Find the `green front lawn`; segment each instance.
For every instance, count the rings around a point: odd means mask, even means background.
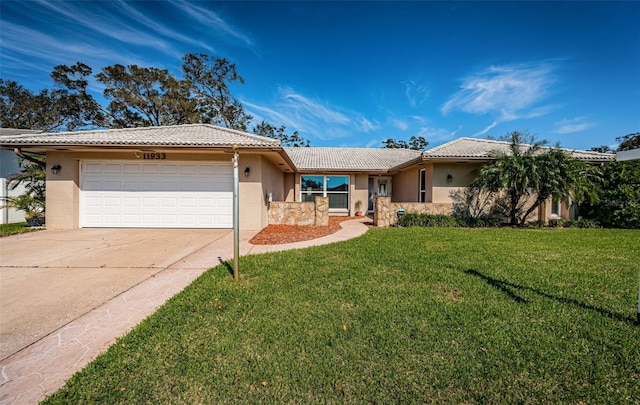
[[[640,326],[634,326],[640,264],[640,232],[620,230],[531,230],[509,229],[395,228],[373,229],[361,238],[327,246],[240,258],[241,282],[235,283],[224,264],[210,270],[78,374],[46,403],[296,403],[494,403],[611,404],[640,403]]]
[[[20,223],[0,224],[0,237],[10,236],[12,235],[30,232],[42,229],[42,228],[27,227],[25,221]]]

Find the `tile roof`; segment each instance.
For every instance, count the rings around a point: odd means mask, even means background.
[[[6,146],[16,145],[27,146],[31,145],[56,146],[74,146],[78,145],[97,146],[101,145],[118,146],[130,145],[135,146],[226,146],[279,147],[282,143],[275,139],[254,135],[244,132],[206,124],[189,124],[185,125],[147,127],[51,133],[30,134],[2,137],[0,143]]]
[[[509,142],[470,138],[463,137],[423,152],[423,158],[429,160],[441,158],[477,159],[484,160],[491,157],[492,153],[509,153]],[[562,149],[572,156],[584,161],[613,161],[616,154],[579,150]],[[542,149],[549,149],[547,146]],[[522,145],[526,147],[530,145]]]
[[[285,148],[285,151],[298,170],[309,171],[387,171],[394,167],[402,164],[406,162],[420,157],[420,152],[415,150],[403,149],[375,148],[354,148],[310,147],[300,147],[296,148]]]
[[[4,138],[5,137],[9,137],[18,135],[29,134],[41,133],[44,131],[38,130],[25,129],[5,128],[0,128],[0,137]]]

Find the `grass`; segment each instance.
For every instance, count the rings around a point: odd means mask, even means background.
[[[328,246],[240,258],[241,280],[235,284],[224,264],[207,272],[74,377],[45,403],[275,403],[371,403],[612,404],[640,402],[640,327],[634,325],[640,264],[640,232],[620,230],[528,230],[508,229],[396,228],[371,230],[363,237]]]
[[[0,224],[0,237],[10,236],[13,235],[30,232],[42,229],[42,228],[27,227],[25,221],[20,223]]]

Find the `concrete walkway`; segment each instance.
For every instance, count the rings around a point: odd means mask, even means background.
[[[179,292],[208,269],[233,258],[233,234],[232,232],[177,261],[109,301],[90,311],[0,362],[0,405],[17,404],[35,404],[56,391],[76,372],[80,370],[141,321],[153,313],[172,296]],[[367,230],[366,222],[371,220],[366,217],[341,223],[342,229],[335,233],[315,240],[279,245],[252,245],[247,243],[257,232],[240,232],[240,255],[246,255],[302,248],[346,240],[364,234]]]

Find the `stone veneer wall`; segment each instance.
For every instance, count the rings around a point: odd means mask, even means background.
[[[402,208],[408,213],[450,215],[452,214],[452,203],[428,203],[406,202],[391,202],[389,197],[380,197],[375,200],[374,225],[380,227],[388,227],[397,223],[397,211]]]
[[[315,197],[315,224],[321,226],[329,226],[329,197]]]
[[[299,225],[318,225],[327,226],[329,223],[329,208],[328,197],[316,197],[315,202],[282,202],[278,201],[270,203],[268,210],[268,224]]]
[[[390,197],[379,197],[374,199],[374,226],[379,227],[389,227],[391,224],[391,208],[390,210],[391,201]]]

